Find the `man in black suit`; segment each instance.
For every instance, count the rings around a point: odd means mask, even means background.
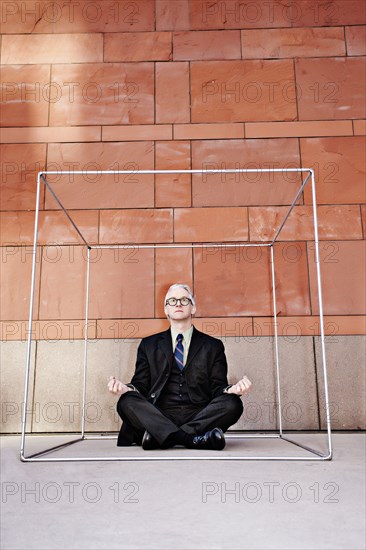
[[[196,310],[195,300],[189,287],[183,284],[174,284],[169,289],[165,298],[165,312],[171,326],[168,330],[142,339],[138,349],[135,373],[130,384],[124,384],[111,375],[108,384],[109,391],[120,396],[117,405],[117,410],[124,423],[119,434],[117,446],[139,444],[146,450],[182,445],[188,448],[199,449],[222,450],[225,445],[224,432],[240,418],[243,408],[240,397],[249,391],[252,384],[246,376],[233,385],[229,385],[227,379],[227,363],[223,345],[221,341],[197,330],[192,324],[192,317]]]

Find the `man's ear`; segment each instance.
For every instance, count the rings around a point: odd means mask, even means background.
[[[193,316],[196,312],[196,305],[192,305],[191,313]]]
[[[164,311],[167,318],[169,319],[169,315],[168,314],[167,309],[168,308],[164,307]]]

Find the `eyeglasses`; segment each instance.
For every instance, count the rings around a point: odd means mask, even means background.
[[[192,300],[191,299],[187,297],[183,297],[179,299],[173,297],[166,300],[166,305],[175,306],[176,306],[178,302],[179,302],[181,306],[187,306],[190,304],[192,304]]]

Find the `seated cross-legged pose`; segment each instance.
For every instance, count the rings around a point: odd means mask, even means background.
[[[117,411],[123,422],[118,438],[117,446],[141,445],[144,450],[163,449],[179,445],[192,449],[222,450],[225,446],[224,432],[239,419],[243,411],[243,405],[240,397],[247,393],[252,385],[249,379],[245,376],[232,386],[227,383],[227,363],[223,344],[220,340],[199,331],[192,325],[192,316],[196,310],[195,301],[189,286],[182,284],[174,284],[169,288],[164,303],[166,315],[170,323],[170,328],[165,331],[142,339],[137,352],[136,369],[130,384],[126,384],[111,376],[108,383],[108,391],[120,396],[117,405]]]

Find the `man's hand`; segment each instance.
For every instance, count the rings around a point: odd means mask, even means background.
[[[118,380],[113,376],[110,376],[108,383],[108,390],[112,393],[116,394],[117,395],[121,395],[132,389],[127,386],[127,385]]]
[[[226,393],[231,393],[240,396],[244,395],[249,392],[252,386],[252,384],[250,380],[245,376],[235,384],[228,389]]]

